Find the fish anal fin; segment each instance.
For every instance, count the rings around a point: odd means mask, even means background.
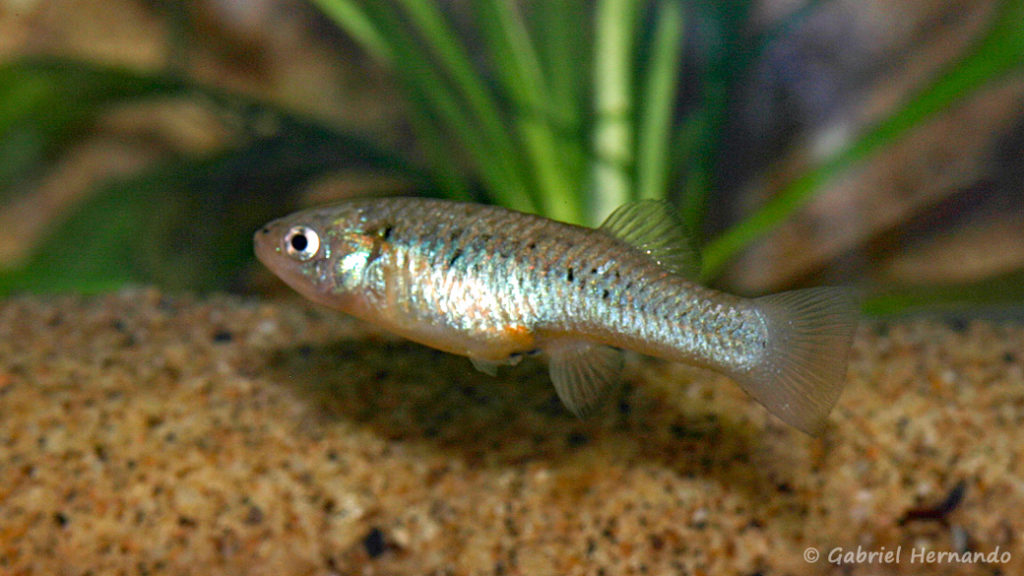
[[[579,417],[583,417],[592,411],[609,387],[618,381],[621,374],[623,363],[623,352],[608,346],[579,340],[561,339],[550,343],[543,348],[549,357],[550,375],[558,396],[569,410]]]
[[[701,266],[699,252],[692,236],[674,215],[675,211],[671,203],[665,200],[642,200],[624,204],[615,210],[598,229],[616,238],[645,253],[658,264],[665,269],[689,279],[694,279],[699,275]]]

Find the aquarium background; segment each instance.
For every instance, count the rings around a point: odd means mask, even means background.
[[[807,284],[852,283],[865,288],[867,312],[896,313],[919,309],[1007,308],[1022,301],[1024,250],[1024,96],[1024,3],[1014,0],[954,4],[922,1],[892,6],[837,1],[783,2],[442,2],[326,0],[306,1],[103,2],[21,1],[0,5],[0,209],[2,292],[106,291],[128,283],[155,284],[176,290],[247,290],[267,283],[254,266],[247,234],[265,220],[302,206],[354,195],[421,194],[495,203],[592,226],[619,204],[635,198],[669,198],[703,249],[705,282],[753,295]]]

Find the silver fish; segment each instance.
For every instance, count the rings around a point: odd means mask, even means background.
[[[750,300],[715,291],[691,281],[697,260],[666,201],[643,201],[620,206],[599,229],[584,228],[497,207],[420,198],[354,199],[337,205],[307,210],[271,222],[255,233],[255,252],[262,262],[294,289],[312,300],[376,324],[409,339],[446,352],[468,356],[477,368],[492,375],[499,364],[515,364],[524,354],[539,351],[549,356],[551,378],[562,402],[577,415],[585,414],[620,375],[623,349],[709,368],[727,375],[777,417],[812,435],[821,429],[844,384],[847,358],[856,324],[857,307],[850,289],[814,287]]]

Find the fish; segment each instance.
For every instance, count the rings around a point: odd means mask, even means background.
[[[624,350],[710,369],[729,377],[768,411],[799,430],[814,435],[820,432],[843,389],[849,352],[859,316],[855,291],[842,287],[814,287],[747,299],[698,284],[699,254],[668,200],[641,200],[618,207],[599,228],[586,228],[496,206],[417,197],[354,198],[329,206],[312,208],[272,221],[254,233],[254,251],[259,260],[289,286],[307,298],[424,345],[469,358],[476,368],[493,376],[500,365],[514,365],[527,354],[544,353],[557,395],[570,411],[581,417],[591,412],[622,373]]]

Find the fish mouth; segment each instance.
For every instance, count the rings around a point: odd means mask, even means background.
[[[300,290],[301,285],[300,278],[295,277],[296,264],[283,253],[281,246],[280,224],[276,221],[264,226],[256,231],[253,238],[254,252],[258,260],[270,271],[294,289]]]
[[[276,221],[265,225],[255,232],[253,238],[254,252],[258,260],[271,270],[276,272],[273,262],[276,258],[280,257],[279,242],[280,236],[274,232],[279,228]]]

